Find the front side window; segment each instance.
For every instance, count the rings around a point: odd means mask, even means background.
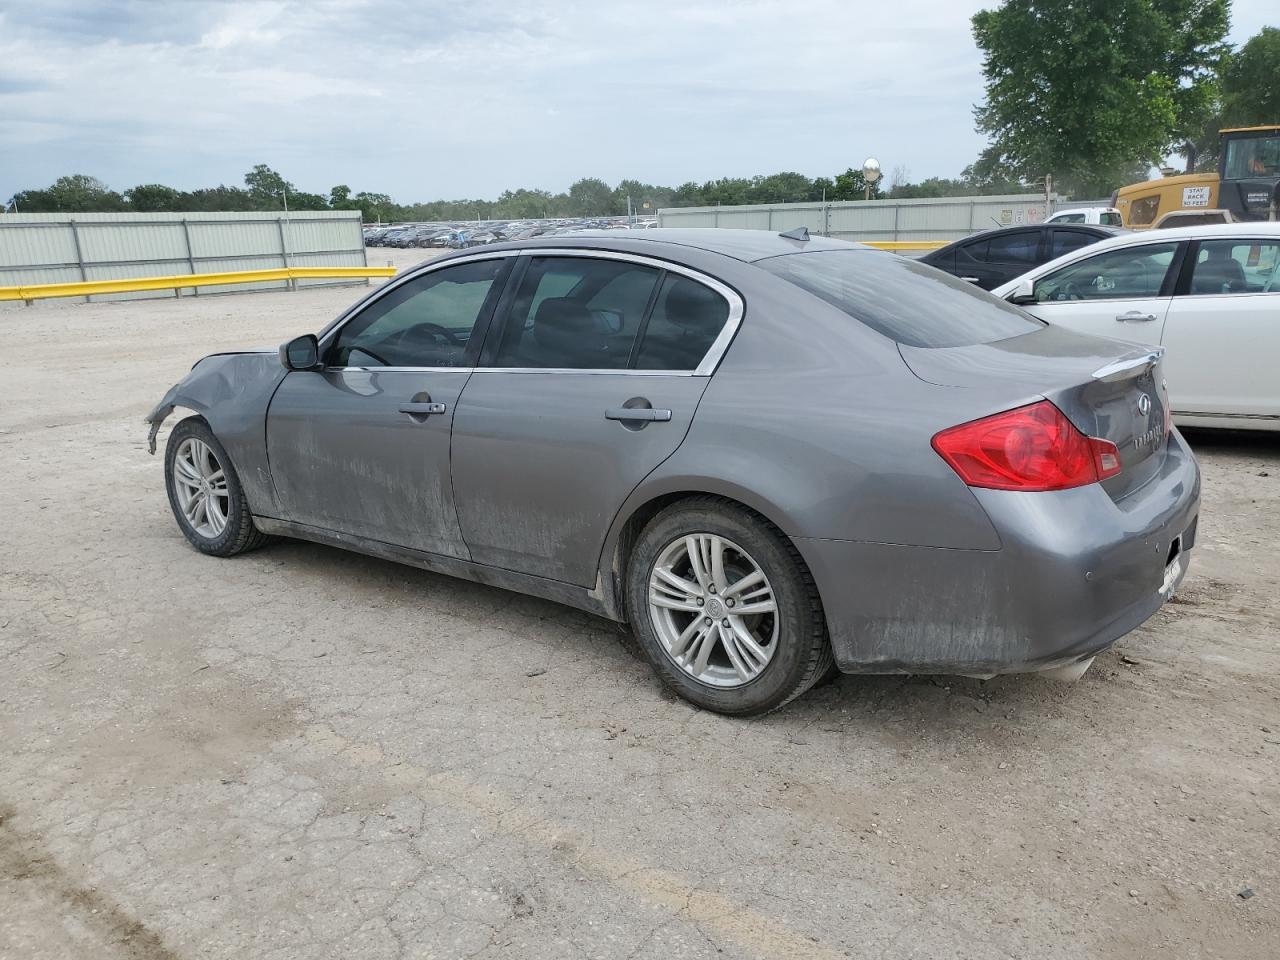
[[[1177,248],[1177,241],[1109,250],[1062,268],[1037,281],[1034,288],[1036,302],[1148,298],[1159,296]]]
[[[989,262],[1035,264],[1039,246],[1039,231],[1024,231],[1016,233],[990,237],[986,260]]]
[[[1100,214],[1100,224],[1107,226],[1118,227],[1122,227],[1122,218],[1118,211],[1108,211]]]
[[[1256,240],[1208,240],[1200,243],[1191,278],[1190,293],[1203,295],[1280,292],[1280,242],[1267,242]]]
[[[493,258],[442,268],[406,282],[375,301],[342,327],[328,354],[327,365],[339,367],[459,367],[469,365],[466,348],[490,298],[497,295],[497,280],[506,271],[509,260]]]
[[[696,369],[727,321],[730,308],[724,297],[698,281],[654,267],[627,261],[584,257],[533,257],[518,289],[490,365],[501,368],[598,370],[621,369],[688,371]]]

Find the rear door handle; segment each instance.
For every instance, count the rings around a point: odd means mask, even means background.
[[[629,408],[625,407],[609,408],[605,413],[605,418],[609,420],[621,421],[646,422],[669,422],[672,418],[672,411],[668,409],[656,409],[644,407]]]
[[[446,412],[446,404],[439,402],[406,402],[399,406],[399,412],[415,417],[424,417],[436,414],[442,414]]]
[[[980,278],[973,276],[962,276],[959,278],[963,281],[972,283],[976,284],[980,283]]]
[[[1114,318],[1118,322],[1151,322],[1157,319],[1155,314],[1144,314],[1137,310],[1118,315]]]

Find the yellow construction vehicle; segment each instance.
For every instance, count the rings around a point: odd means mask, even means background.
[[[1122,187],[1112,196],[1111,205],[1119,210],[1124,226],[1134,229],[1193,223],[1280,219],[1280,124],[1220,130],[1219,172],[1170,176]]]

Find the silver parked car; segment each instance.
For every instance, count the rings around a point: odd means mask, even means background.
[[[1095,654],[1150,617],[1180,583],[1196,534],[1199,468],[1169,418],[1160,351],[1054,328],[942,271],[882,252],[795,232],[654,229],[502,243],[435,259],[377,288],[315,335],[301,335],[276,351],[218,354],[202,359],[150,414],[151,440],[175,406],[195,412],[172,429],[166,453],[167,492],[182,533],[203,553],[229,557],[280,535],[320,542],[540,596],[630,624],[657,673],[682,696],[703,707],[730,714],[758,714],[784,705],[829,672],[1079,673]]]

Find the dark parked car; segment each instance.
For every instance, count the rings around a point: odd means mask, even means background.
[[[1054,223],[988,230],[949,244],[921,258],[920,262],[929,264],[975,284],[985,290],[990,290],[1040,265],[1077,249],[1124,232],[1116,228],[1101,226]]]
[[[180,530],[200,552],[231,557],[278,535],[311,540],[552,599],[631,625],[655,671],[682,696],[708,709],[747,716],[776,708],[802,693],[832,668],[859,673],[947,672],[975,675],[1045,670],[1067,677],[1158,610],[1185,575],[1199,511],[1199,467],[1169,419],[1160,350],[1067,332],[919,262],[839,241],[757,231],[660,229],[586,234],[494,245],[435,258],[374,290],[328,325],[269,352],[220,353],[205,358],[150,411],[151,440],[175,406],[194,412],[171,431],[164,460],[168,496]]]

